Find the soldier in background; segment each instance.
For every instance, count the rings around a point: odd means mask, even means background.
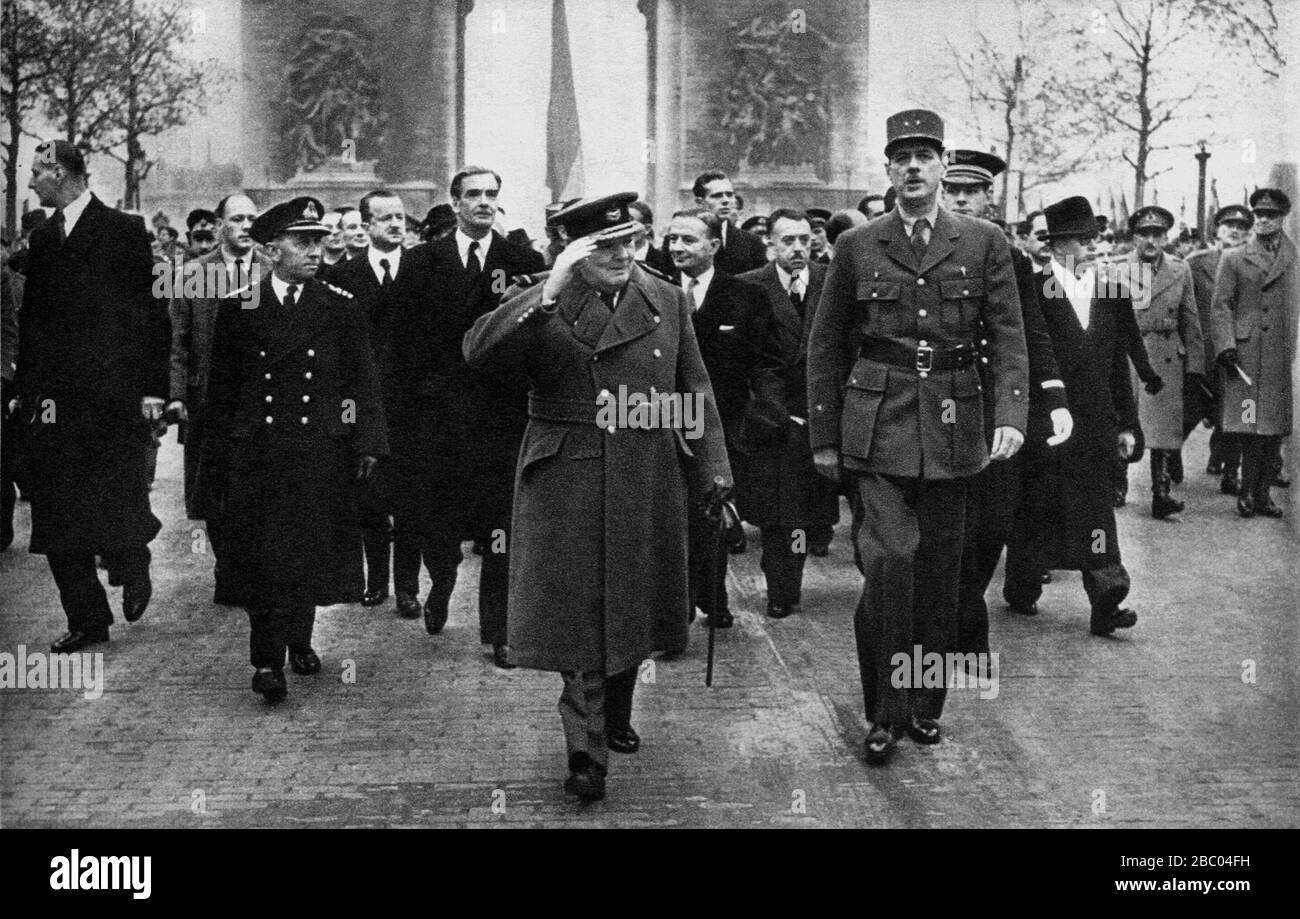
[[[1216,278],[1212,309],[1212,331],[1217,363],[1223,370],[1222,424],[1224,432],[1238,435],[1242,446],[1242,476],[1237,505],[1240,516],[1282,517],[1283,511],[1271,500],[1270,489],[1276,472],[1281,439],[1290,434],[1292,425],[1292,373],[1297,315],[1296,246],[1282,231],[1282,221],[1291,208],[1290,200],[1280,189],[1258,188],[1248,199],[1255,219],[1253,239],[1244,246],[1223,252]]]
[[[1239,473],[1241,449],[1236,436],[1224,432],[1220,423],[1223,371],[1216,366],[1212,330],[1212,306],[1215,278],[1223,252],[1245,244],[1255,220],[1251,212],[1245,205],[1230,205],[1220,209],[1214,216],[1216,240],[1214,247],[1191,255],[1187,260],[1191,269],[1204,347],[1206,375],[1206,392],[1197,412],[1188,417],[1202,417],[1212,429],[1209,446],[1210,454],[1205,473],[1221,476],[1220,493],[1227,495],[1237,495],[1240,486]]]

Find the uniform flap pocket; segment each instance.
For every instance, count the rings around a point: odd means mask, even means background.
[[[529,431],[521,455],[521,469],[526,469],[536,463],[551,457],[557,454],[564,442],[567,432],[564,428],[556,427]]]
[[[875,281],[862,281],[857,283],[856,290],[856,299],[860,301],[867,300],[898,300],[901,293],[901,286],[900,282]]]
[[[578,460],[599,458],[603,456],[604,432],[600,429],[593,426],[584,426],[567,432],[565,456],[570,459]]]
[[[845,386],[851,389],[856,389],[874,392],[882,392],[886,390],[889,370],[888,366],[860,358],[856,363]]]
[[[942,299],[959,299],[983,297],[985,290],[985,279],[981,277],[972,277],[968,278],[959,278],[939,281]]]
[[[967,398],[979,395],[983,391],[978,371],[972,368],[967,370],[958,372],[953,378],[953,391],[955,396],[959,398]]]

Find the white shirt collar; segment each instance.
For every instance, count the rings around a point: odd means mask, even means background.
[[[793,274],[789,273],[778,263],[774,262],[781,285],[788,294],[792,283],[795,277],[799,278],[802,285],[804,295],[806,295],[808,290],[810,270],[807,267]]]
[[[698,309],[703,303],[707,294],[708,288],[715,273],[714,265],[694,279],[696,283],[693,293],[694,299],[694,308]],[[690,285],[692,279],[687,275],[683,273],[680,283],[684,291],[691,292]]]
[[[271,283],[277,302],[282,304],[288,289],[289,283],[279,278],[279,276],[271,272]],[[302,282],[296,284],[297,291],[295,301],[300,300],[305,286]]]
[[[477,252],[481,268],[486,262],[487,254],[493,239],[493,233],[489,232],[481,240],[474,240],[458,228],[454,233],[462,266],[468,266],[469,249],[471,242],[478,242],[478,248]]]
[[[922,217],[926,218],[932,231],[935,229],[939,208],[937,195],[935,201],[928,213],[912,217],[907,216],[901,208],[897,208],[897,212],[903,223],[905,234],[910,238],[916,221]]]
[[[394,282],[397,277],[400,263],[402,250],[401,246],[396,247],[393,251],[385,253],[372,246],[366,249],[369,262],[377,280],[382,284],[383,268],[379,263],[381,259],[387,259],[389,266],[389,271]]]
[[[65,237],[70,236],[78,220],[92,199],[91,193],[88,189],[63,208]]]
[[[1091,303],[1095,289],[1096,267],[1088,267],[1082,277],[1077,277],[1054,258],[1051,262],[1051,270],[1055,280],[1065,292],[1080,321],[1082,327],[1086,330],[1089,324]]]

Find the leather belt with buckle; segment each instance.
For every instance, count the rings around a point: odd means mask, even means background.
[[[973,347],[964,345],[945,349],[938,349],[928,346],[913,347],[890,339],[866,338],[861,346],[860,357],[919,372],[947,372],[971,366],[975,361],[977,353]]]

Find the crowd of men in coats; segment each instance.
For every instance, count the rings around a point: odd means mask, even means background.
[[[943,120],[923,109],[890,117],[885,152],[890,191],[843,212],[782,208],[738,226],[737,193],[724,172],[708,171],[694,182],[695,206],[675,212],[658,242],[652,212],[632,192],[548,207],[546,252],[497,230],[502,177],[487,167],[462,168],[415,243],[401,195],[381,188],[332,211],[304,196],[259,211],[249,196],[233,193],[189,225],[206,249],[179,267],[152,249],[142,220],[109,208],[90,192],[83,154],[62,140],[40,145],[29,186],[53,216],[31,232],[20,273],[5,265],[5,546],[12,540],[13,475],[32,502],[31,551],[46,555],[68,622],[55,653],[107,642],[113,617],[96,565],[121,587],[123,618],[139,620],[151,597],[149,544],[161,527],[150,507],[147,450],[159,425],[179,422],[185,451],[185,514],[207,523],[216,601],[248,611],[253,688],[271,703],[286,697],[285,661],[300,676],[321,670],[311,639],[317,605],[384,605],[441,633],[467,542],[482,556],[477,594],[481,638],[496,665],[560,671],[570,792],[587,801],[604,796],[609,750],[634,753],[641,742],[630,721],[637,666],[654,653],[681,653],[698,610],[715,629],[734,623],[725,585],[728,555],[745,550],[744,529],[733,525],[720,540],[718,516],[731,499],[758,533],[770,618],[799,615],[806,557],[825,557],[846,497],[863,590],[854,621],[873,765],[888,762],[901,736],[936,744],[947,685],[899,685],[897,659],[918,649],[978,657],[989,652],[986,591],[1005,548],[1004,598],[1012,612],[1032,616],[1051,570],[1080,570],[1097,637],[1135,625],[1115,519],[1125,467],[1149,451],[1153,517],[1177,515],[1182,441],[1203,418],[1214,426],[1212,465],[1244,517],[1280,517],[1270,493],[1291,421],[1290,373],[1296,331],[1295,246],[1280,230],[1290,200],[1268,187],[1216,215],[1217,246],[1185,261],[1167,253],[1174,217],[1156,205],[1132,215],[1130,256],[1105,263],[1093,248],[1100,226],[1086,198],[1069,197],[1030,215],[1012,236],[986,218],[1003,161],[983,151],[945,149]],[[599,407],[623,391],[697,396],[704,424],[692,439],[679,425],[607,425]],[[422,566],[432,585],[420,600]]]

